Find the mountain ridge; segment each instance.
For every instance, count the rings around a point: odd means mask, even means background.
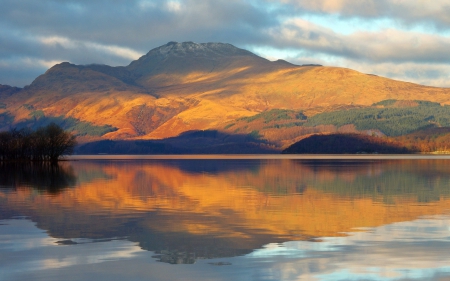
[[[252,134],[270,142],[279,150],[311,133],[330,133],[340,130],[338,125],[321,123],[308,128],[308,119],[327,112],[343,111],[357,109],[363,110],[377,107],[376,103],[388,100],[407,101],[393,106],[400,107],[404,104],[414,104],[415,100],[436,102],[441,105],[443,113],[450,102],[450,89],[424,86],[358,72],[350,69],[315,65],[296,65],[281,60],[273,62],[230,44],[217,43],[171,42],[153,49],[128,65],[113,67],[99,64],[77,65],[66,62],[55,65],[22,89],[0,86],[0,130],[5,130],[16,124],[27,124],[44,123],[48,120],[77,120],[90,128],[113,128],[101,136],[91,135],[87,132],[75,131],[79,136],[80,143],[103,139],[120,140],[140,140],[165,139],[177,136],[187,131],[218,130],[230,134]],[[269,114],[272,110],[281,115],[270,121],[244,119],[261,114]],[[436,126],[440,123],[422,115],[431,110],[421,110],[414,118],[422,118],[432,126]],[[373,128],[357,129],[363,125],[353,126],[352,132],[379,131],[384,134],[376,123]],[[295,116],[301,113],[307,120],[297,120]],[[84,126],[71,126],[78,129]]]

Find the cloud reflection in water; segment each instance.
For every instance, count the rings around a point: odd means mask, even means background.
[[[177,266],[175,271],[151,258],[152,253],[140,249],[135,243],[119,240],[63,246],[57,244],[58,239],[49,237],[28,220],[3,220],[0,229],[0,251],[9,253],[0,258],[0,280],[27,280],[33,276],[33,280],[54,280],[51,276],[67,276],[66,280],[119,280],[117,276],[131,280],[173,280],[229,280],[230,276],[234,280],[426,280],[437,280],[441,277],[450,276],[450,257],[447,252],[450,247],[450,216],[434,216],[413,221],[397,223],[352,233],[345,237],[321,237],[320,242],[302,241],[293,241],[269,244],[245,256],[207,260],[198,260],[195,265]],[[26,246],[24,247],[24,237],[19,234],[27,232]],[[157,269],[165,273],[152,274]],[[428,239],[424,234],[431,234]],[[129,273],[131,267],[134,271]]]

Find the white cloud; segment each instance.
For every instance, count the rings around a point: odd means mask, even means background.
[[[65,48],[72,49],[80,48],[95,49],[96,51],[100,51],[108,53],[115,56],[120,57],[127,59],[134,60],[138,59],[142,54],[130,48],[123,47],[112,45],[107,45],[94,42],[76,40],[72,40],[68,38],[57,36],[47,36],[43,37],[38,37],[38,41],[45,45],[50,46],[60,45]]]
[[[113,55],[124,58],[132,60],[135,60],[142,56],[143,54],[136,51],[130,48],[121,47],[112,45],[105,45],[97,43],[96,43],[89,42],[85,43],[88,48],[91,47],[100,51],[104,51]]]
[[[182,6],[180,2],[178,1],[168,1],[166,4],[167,9],[171,12],[180,13],[182,10]]]

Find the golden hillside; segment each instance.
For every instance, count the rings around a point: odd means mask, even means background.
[[[40,76],[29,86],[11,95],[4,95],[0,112],[9,122],[4,121],[0,126],[4,128],[43,116],[48,117],[72,118],[93,126],[111,125],[116,130],[95,136],[88,134],[80,138],[81,142],[94,139],[156,139],[172,137],[189,130],[222,129],[239,118],[250,116],[273,109],[287,109],[304,112],[308,116],[340,108],[369,106],[377,102],[390,99],[405,100],[426,100],[450,105],[450,89],[423,86],[366,74],[345,68],[314,66],[296,66],[283,61],[270,62],[249,52],[227,44],[216,43],[198,44],[190,42],[180,43],[171,42],[154,50],[125,67],[111,67],[104,65],[89,65],[81,66],[65,63],[56,65]],[[294,133],[287,138],[294,141],[299,135]],[[265,139],[276,140],[268,134]]]

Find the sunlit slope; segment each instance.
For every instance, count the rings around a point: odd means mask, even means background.
[[[252,69],[243,70],[240,76],[234,76],[208,83],[204,81],[196,83],[191,82],[184,84],[195,89],[191,96],[195,98],[209,101],[200,103],[195,107],[187,110],[175,116],[161,127],[146,136],[153,138],[160,138],[172,136],[190,129],[204,129],[213,128],[222,129],[228,123],[240,117],[250,116],[265,111],[273,109],[290,109],[304,112],[308,115],[313,115],[319,112],[330,111],[345,107],[368,106],[380,101],[388,99],[396,99],[413,100],[418,99],[435,101],[445,104],[450,103],[450,89],[428,87],[365,74],[348,69],[329,67],[318,67],[304,66],[278,69],[262,73]],[[160,96],[175,95],[182,91],[179,85],[165,88],[163,92],[157,92]]]
[[[450,105],[450,89],[429,87],[388,79],[343,68],[314,66],[296,66],[283,61],[272,62],[228,44],[215,43],[199,44],[189,42],[179,43],[172,42],[152,50],[126,67],[113,67],[102,65],[89,65],[81,66],[68,63],[58,64],[39,77],[29,86],[1,99],[0,114],[6,114],[14,120],[12,124],[2,124],[3,128],[43,115],[69,117],[98,126],[106,124],[118,129],[100,137],[108,139],[150,139],[172,137],[188,130],[220,129],[237,119],[273,109],[289,109],[303,112],[308,116],[325,111],[331,111],[339,108],[365,106],[387,99],[406,100],[428,100]],[[244,130],[239,133],[251,133]]]
[[[204,99],[219,101],[258,112],[273,108],[306,109],[321,107],[332,107],[338,105],[369,105],[386,99],[409,100],[428,100],[446,104],[450,103],[450,89],[430,87],[399,81],[362,73],[349,69],[333,67],[307,66],[293,66],[287,67],[283,65],[282,67],[267,67],[264,72],[258,67],[248,67],[244,69],[236,69],[237,74],[231,75],[219,72],[214,74],[214,78],[208,79],[208,73],[194,74],[203,77],[202,82],[188,81],[155,90],[156,94],[162,96],[176,96],[186,94],[191,94]],[[189,74],[184,77],[189,80]]]
[[[110,125],[119,129],[102,137],[107,138],[124,139],[141,135],[153,130],[176,114],[195,104],[196,100],[156,98],[150,94],[143,88],[131,81],[130,74],[122,67],[113,68],[113,67],[97,65],[79,66],[67,63],[61,63],[51,68],[44,74],[35,79],[31,85],[26,87],[21,91],[4,99],[5,107],[2,112],[11,114],[14,118],[16,124],[30,119],[37,118],[36,115],[52,116],[64,118],[72,117],[80,121],[85,121],[97,125]]]
[[[401,163],[395,161],[390,165],[372,163],[355,165],[355,169],[322,166],[315,164],[303,164],[293,161],[283,161],[251,166],[247,169],[225,170],[217,173],[191,172],[184,169],[190,166],[143,164],[125,164],[81,166],[74,162],[75,173],[90,173],[104,176],[79,183],[75,189],[66,189],[57,195],[46,197],[35,197],[30,189],[19,188],[17,193],[0,193],[2,204],[8,204],[8,208],[14,209],[17,201],[30,200],[32,209],[20,211],[33,218],[39,218],[38,226],[46,224],[46,217],[60,217],[64,223],[76,225],[91,224],[86,233],[119,229],[122,219],[156,211],[160,214],[158,222],[150,216],[141,223],[141,228],[164,233],[187,233],[193,235],[213,234],[227,239],[246,240],[256,244],[255,237],[262,234],[284,239],[306,239],[324,236],[339,236],[358,227],[373,227],[391,223],[416,219],[422,216],[443,214],[449,211],[450,201],[447,188],[450,179],[446,173],[446,162],[434,162],[420,163],[429,165],[429,170],[419,170],[416,163],[409,161]],[[109,226],[107,221],[89,214],[108,214],[113,217]],[[420,184],[431,181],[436,185],[422,192]],[[80,233],[67,233],[77,238]],[[420,189],[407,189],[413,185]],[[52,229],[51,224],[44,229]]]

